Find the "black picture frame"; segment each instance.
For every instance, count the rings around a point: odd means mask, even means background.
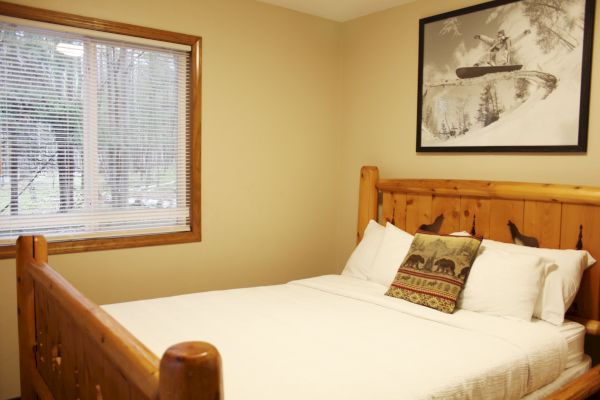
[[[558,2],[561,6],[547,9],[549,2],[538,0],[496,0],[425,18],[419,20],[419,60],[416,152],[587,152],[587,145],[595,0],[577,0]],[[493,38],[484,35],[489,31],[497,36]]]

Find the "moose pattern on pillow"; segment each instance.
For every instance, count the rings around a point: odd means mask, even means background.
[[[458,297],[468,277],[471,266],[477,254],[482,238],[474,237],[448,236],[431,234],[426,232],[417,232],[408,253],[401,264],[394,280],[386,293],[387,296],[395,297],[432,308],[443,312],[450,313],[454,311]]]

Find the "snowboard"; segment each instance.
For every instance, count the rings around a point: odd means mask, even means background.
[[[509,72],[519,70],[522,68],[522,65],[506,65],[502,66],[484,66],[464,67],[456,69],[457,76],[461,79],[476,78],[490,73]]]

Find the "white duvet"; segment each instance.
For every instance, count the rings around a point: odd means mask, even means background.
[[[506,319],[460,310],[451,315],[382,295],[387,288],[374,283],[345,276],[329,275],[292,282],[282,285],[201,293],[103,306],[108,312],[159,356],[171,345],[181,341],[199,340],[211,342],[220,350],[223,362],[224,395],[227,400],[334,400],[467,399],[517,399],[556,379],[566,366],[567,343],[555,327],[544,322],[526,322]]]

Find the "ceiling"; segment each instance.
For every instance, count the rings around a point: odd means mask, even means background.
[[[410,3],[417,0],[257,0],[262,2],[271,4],[336,21],[343,22],[369,14],[404,4]]]

